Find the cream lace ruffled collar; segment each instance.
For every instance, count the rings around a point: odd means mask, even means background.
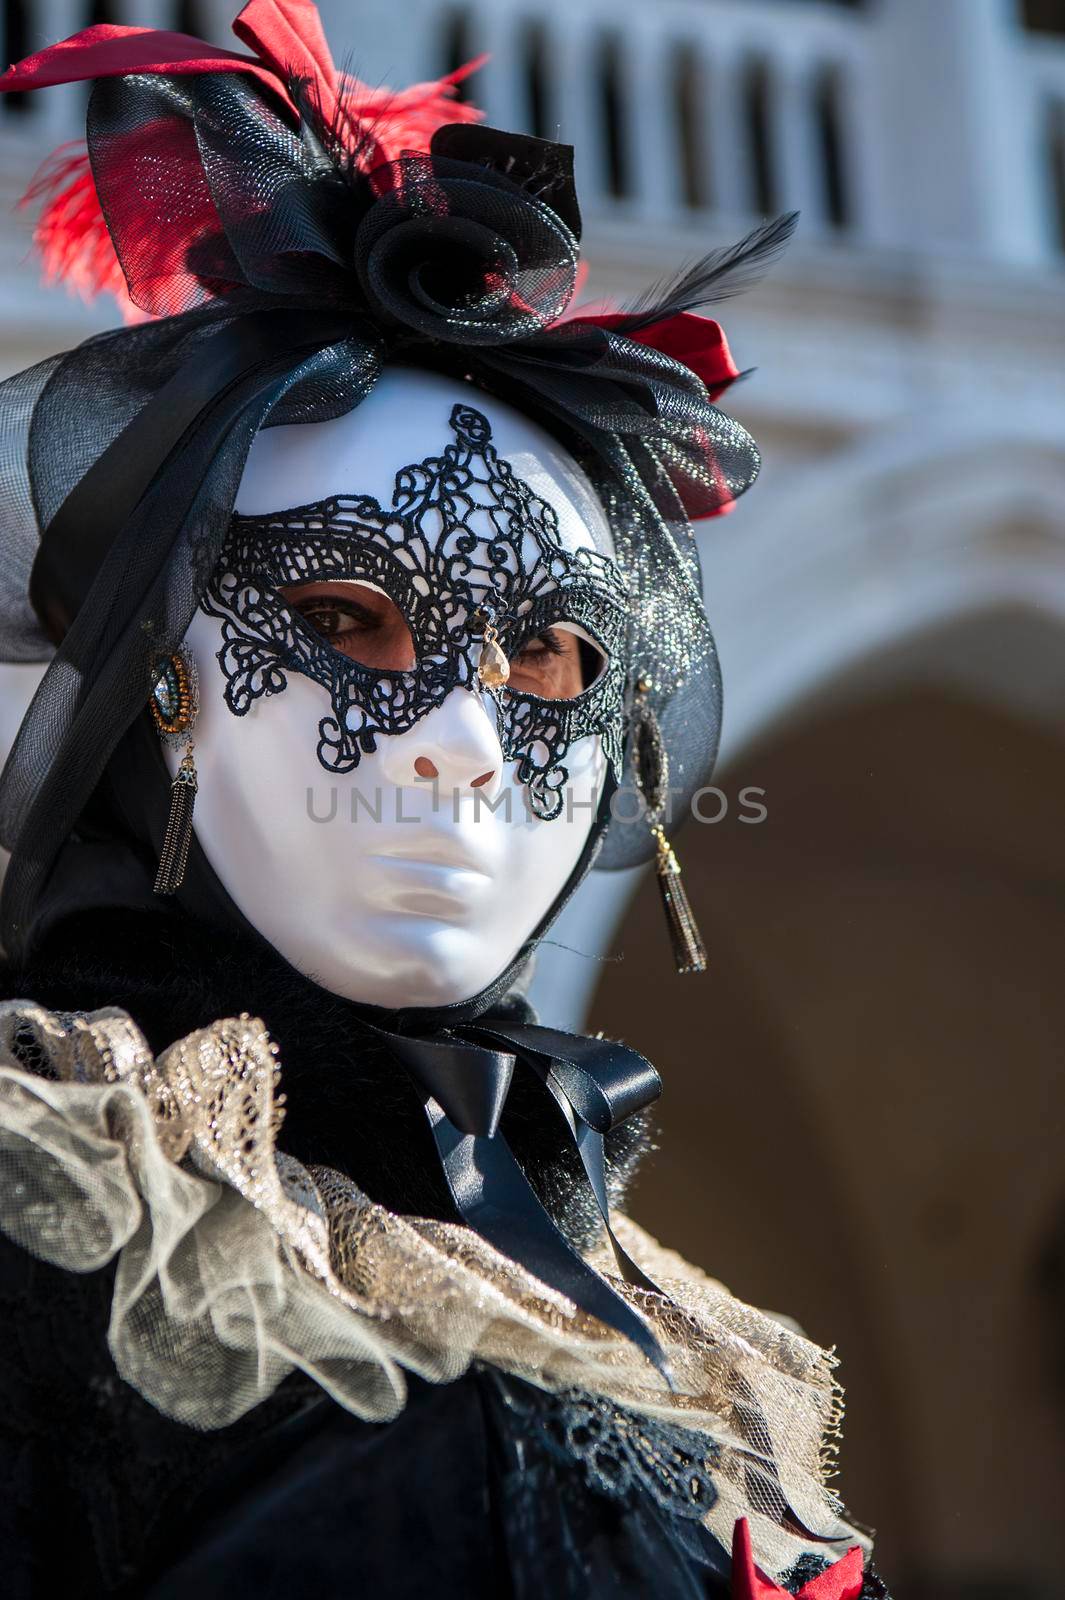
[[[772,1317],[745,1305],[623,1217],[616,1222],[624,1247],[670,1299],[611,1281],[651,1322],[674,1368],[678,1391],[673,1393],[633,1346],[553,1292],[464,1226],[389,1213],[338,1171],[300,1165],[277,1147],[284,1109],[277,1052],[262,1023],[247,1016],[222,1020],[177,1042],[156,1060],[130,1016],[116,1009],[64,1016],[18,1001],[0,1006],[0,1226],[15,1241],[56,1266],[87,1273],[118,1258],[108,1341],[119,1374],[164,1414],[197,1429],[223,1428],[271,1394],[291,1371],[301,1368],[343,1407],[366,1420],[386,1422],[404,1407],[408,1371],[435,1383],[454,1380],[477,1360],[550,1391],[575,1390],[687,1429],[712,1457],[717,1500],[704,1520],[727,1549],[736,1517],[749,1517],[760,1566],[779,1575],[807,1549],[828,1557],[853,1543],[870,1544],[842,1520],[840,1504],[828,1486],[842,1407],[831,1355]],[[611,1258],[605,1249],[590,1259],[606,1275]]]

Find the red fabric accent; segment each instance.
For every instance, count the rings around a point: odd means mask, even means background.
[[[746,1518],[740,1518],[735,1522],[732,1555],[732,1600],[771,1600],[787,1593],[762,1575],[754,1564],[748,1523]]]
[[[137,73],[178,75],[225,71],[247,71],[291,103],[275,73],[251,58],[230,52],[183,34],[100,23],[27,58],[9,68],[0,78],[0,92],[25,91],[72,82]]]
[[[350,121],[341,111],[339,101],[340,79],[313,0],[249,0],[232,24],[234,34],[253,48],[257,57],[275,73],[280,84],[297,80],[309,85],[312,101],[325,124],[334,128]],[[363,148],[367,165],[375,165],[384,157],[374,142]]]
[[[322,107],[327,116],[335,105],[338,86],[338,74],[313,0],[249,0],[232,24],[233,31],[241,41],[251,46],[256,56],[284,80],[295,77],[316,83],[323,95]]]
[[[794,1597],[767,1577],[754,1564],[749,1527],[745,1517],[735,1523],[732,1558],[732,1600],[776,1600],[777,1596],[789,1600],[860,1600],[864,1563],[862,1549],[856,1545],[839,1561],[805,1584]]]
[[[713,402],[739,375],[739,370],[732,358],[723,329],[716,320],[685,311],[625,336],[656,349],[691,369],[703,382]],[[626,320],[623,313],[606,313],[580,318],[586,322],[606,328],[614,328]]]
[[[804,1585],[797,1600],[860,1600],[863,1583],[864,1560],[861,1548],[855,1545],[846,1555],[824,1572]]]

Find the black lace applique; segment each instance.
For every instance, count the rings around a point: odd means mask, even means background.
[[[230,711],[243,716],[257,699],[284,690],[287,670],[299,671],[325,687],[333,709],[319,722],[318,758],[329,772],[348,773],[376,749],[378,736],[404,733],[458,686],[482,693],[475,667],[487,619],[494,623],[502,649],[512,658],[528,639],[561,622],[576,624],[600,647],[605,660],[595,681],[571,700],[547,699],[506,688],[492,689],[504,759],[518,761],[518,780],[528,787],[532,811],[548,820],[562,811],[568,747],[583,735],[598,734],[616,774],[621,769],[628,595],[615,562],[597,550],[567,551],[560,542],[557,513],[496,453],[487,417],[469,405],[456,404],[449,420],[456,439],[439,455],[398,471],[391,506],[369,496],[343,495],[268,516],[234,515],[225,549],[202,601],[203,609],[223,622],[223,646],[219,654]],[[283,586],[337,578],[361,580],[381,587],[406,617],[415,648],[415,666],[408,671],[366,667],[335,650],[278,592]]]
[[[588,1488],[620,1502],[644,1492],[668,1515],[701,1522],[719,1497],[711,1474],[721,1455],[717,1443],[659,1419],[636,1413],[583,1390],[569,1390],[553,1395],[514,1381],[484,1367],[508,1411],[534,1428],[540,1443],[559,1459],[579,1466]]]
[[[830,1559],[807,1554],[801,1557],[780,1580],[783,1586],[790,1592],[797,1592],[813,1579],[819,1576],[833,1564]],[[893,1600],[883,1581],[872,1567],[867,1564],[863,1577],[863,1585],[857,1600]]]

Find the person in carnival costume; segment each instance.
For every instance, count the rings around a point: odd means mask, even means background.
[[[670,838],[716,754],[721,695],[690,521],[725,511],[756,477],[754,441],[714,403],[738,374],[720,328],[697,308],[744,285],[786,240],[793,218],[769,224],[621,312],[574,312],[581,222],[567,147],[485,128],[444,81],[385,95],[336,70],[310,0],[251,0],[235,22],[241,53],[146,29],[98,25],[7,70],[0,91],[90,81],[87,151],[60,151],[35,185],[39,244],[51,275],[122,298],[128,322],[0,385],[0,641],[5,659],[48,663],[0,781],[0,839],[8,849],[0,988],[0,1288],[5,1316],[0,1386],[0,1532],[6,1597],[62,1586],[75,1595],[657,1596],[871,1600],[887,1593],[828,1483],[841,1403],[829,1355],[660,1247],[619,1211],[660,1085],[652,1065],[626,1046],[541,1025],[523,994],[532,952],[587,872],[654,860],[679,971],[706,961]]]

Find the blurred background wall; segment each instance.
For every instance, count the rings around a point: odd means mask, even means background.
[[[708,603],[724,662],[727,714],[717,824],[688,827],[679,851],[713,959],[707,979],[673,977],[653,885],[626,874],[588,885],[542,958],[536,989],[545,1016],[600,1026],[650,1050],[665,1075],[661,1145],[636,1194],[636,1214],[752,1301],[793,1312],[818,1340],[839,1343],[850,1402],[843,1465],[849,1502],[880,1529],[882,1561],[900,1600],[1050,1600],[1065,1593],[1065,1051],[1065,439],[1065,3],[1061,0],[426,0],[319,0],[335,49],[364,80],[400,85],[491,53],[468,92],[500,124],[576,143],[591,299],[619,299],[778,209],[802,209],[799,237],[765,284],[721,310],[739,365],[759,368],[728,399],[764,447],[763,479],[733,515],[701,529]],[[11,210],[39,159],[78,130],[85,91],[70,87],[0,107],[0,367],[11,371],[114,319],[38,287],[24,219]],[[218,0],[2,0],[7,60],[99,20],[177,28],[225,41],[234,5]],[[8,669],[0,684],[0,743],[16,721],[32,675]],[[765,821],[742,822],[742,787],[764,788]]]

